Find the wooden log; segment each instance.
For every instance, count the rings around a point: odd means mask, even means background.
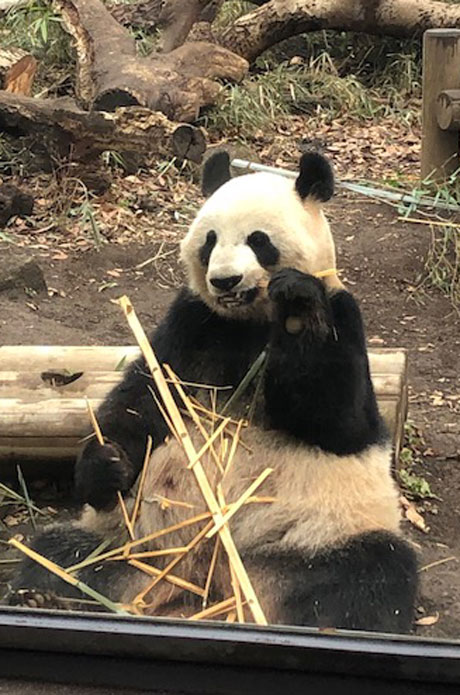
[[[204,132],[200,129],[187,124],[175,124],[162,114],[141,107],[119,108],[113,113],[83,111],[70,98],[46,99],[30,98],[0,90],[0,128],[30,134],[48,143],[62,156],[67,156],[71,153],[74,159],[89,159],[106,150],[125,151],[174,156],[181,160],[188,158],[199,163],[206,147]]]
[[[120,106],[139,105],[162,113],[172,120],[183,122],[194,122],[202,107],[213,104],[221,88],[216,78],[240,81],[246,74],[249,66],[245,59],[220,46],[209,43],[188,43],[167,54],[154,53],[144,59],[137,55],[135,39],[112,16],[101,0],[55,0],[55,4],[60,12],[66,29],[75,39],[77,58],[77,91],[79,99],[88,109],[111,111]]]
[[[2,345],[0,349],[0,366],[5,371],[17,372],[32,371],[41,372],[48,369],[67,370],[73,372],[83,371],[98,372],[108,372],[125,366],[139,356],[139,347],[130,345],[125,346],[14,346]],[[371,372],[380,374],[397,373],[406,370],[407,354],[404,349],[380,348],[369,348],[368,353]]]
[[[31,94],[32,87],[37,67],[37,62],[35,58],[22,49],[13,47],[7,48],[0,48],[0,88],[13,93],[22,94],[27,96]]]
[[[115,371],[117,367],[121,369],[139,356],[139,346],[12,346],[2,345],[0,349],[0,364],[2,369],[6,371],[16,371],[41,373],[46,370],[67,370],[72,373],[77,372]]]
[[[423,94],[422,117],[422,144],[421,173],[423,179],[429,178],[440,181],[444,180],[459,167],[459,136],[458,131],[440,128],[437,120],[438,108],[438,97],[441,91],[460,89],[460,29],[433,29],[425,32],[423,44]]]
[[[63,371],[58,370],[51,372],[14,372],[8,371],[0,372],[0,398],[5,399],[9,398],[31,402],[41,402],[47,398],[66,398],[70,397],[83,398],[87,396],[91,398],[104,398],[110,390],[121,380],[122,372],[108,371],[109,372],[100,371],[69,374]],[[398,398],[403,387],[403,382],[401,373],[374,374],[372,376],[374,388],[377,395],[383,399],[391,399]],[[65,383],[67,379],[70,383]]]
[[[0,372],[0,462],[14,456],[20,459],[58,459],[74,457],[82,439],[91,432],[85,398],[89,398],[93,408],[97,408],[107,394],[122,378],[122,369],[140,354],[137,346],[90,347],[86,346],[0,346],[0,365],[4,371]],[[395,457],[397,461],[404,431],[404,424],[407,412],[407,357],[404,350],[378,349],[369,351],[372,377],[380,409],[393,438]]]
[[[460,89],[455,90],[448,90],[441,92],[438,96],[436,103],[436,115],[438,126],[443,130],[450,130],[458,132],[460,131]]]

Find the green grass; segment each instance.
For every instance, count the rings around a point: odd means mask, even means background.
[[[460,312],[460,229],[457,227],[448,227],[440,230],[433,227],[431,244],[425,268],[426,272],[426,277],[423,284],[428,284],[438,289],[444,294],[449,297],[453,306]]]
[[[425,271],[419,285],[420,290],[429,285],[438,289],[448,297],[456,310],[460,312],[460,229],[457,222],[453,222],[451,226],[446,226],[443,218],[436,217],[436,213],[430,212],[430,216],[423,218],[428,221],[432,219],[430,248],[425,264]],[[460,205],[460,169],[449,176],[445,182],[439,183],[428,178],[411,190],[410,194],[416,199],[431,197],[435,202],[458,206]],[[417,202],[400,209],[402,215],[408,217],[414,216],[414,213],[426,215],[426,209],[419,208]],[[394,180],[395,189],[400,189],[400,182]],[[439,220],[443,225],[436,225]]]
[[[402,486],[408,497],[415,499],[435,498],[428,481],[422,476],[418,474],[413,470],[416,465],[422,463],[422,450],[425,444],[424,440],[415,424],[409,420],[405,425],[405,432],[404,445],[401,450],[399,458],[399,465],[398,476]]]
[[[234,129],[245,135],[252,135],[256,130],[271,127],[277,120],[290,114],[304,114],[321,118],[332,119],[346,114],[355,118],[370,119],[391,114],[407,121],[413,118],[415,112],[407,108],[408,101],[416,92],[416,80],[409,60],[404,61],[405,71],[391,89],[388,83],[390,67],[382,88],[368,86],[354,74],[342,74],[328,52],[324,52],[304,63],[293,65],[286,61],[275,65],[274,60],[258,61],[255,72],[239,85],[228,85],[223,88],[216,106],[208,111],[204,120],[205,126],[222,132]]]

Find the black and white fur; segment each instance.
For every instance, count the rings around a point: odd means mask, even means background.
[[[391,448],[378,411],[369,371],[362,319],[357,303],[334,274],[320,281],[313,273],[336,266],[334,247],[322,204],[332,196],[333,178],[329,164],[320,155],[304,154],[296,182],[263,172],[230,179],[228,155],[220,152],[209,159],[203,174],[203,189],[208,197],[182,243],[181,254],[189,279],[151,339],[160,363],[168,363],[183,381],[236,387],[263,349],[267,349],[262,395],[253,424],[242,434],[245,447],[239,445],[231,471],[224,479],[223,493],[227,503],[235,501],[268,465],[274,470],[256,494],[277,498],[274,503],[245,505],[230,521],[231,531],[269,622],[313,626],[399,632],[411,630],[417,575],[415,555],[400,535],[398,493],[390,472]],[[121,384],[114,389],[96,414],[107,442],[103,447],[93,438],[82,451],[76,466],[76,487],[86,508],[79,522],[49,529],[35,541],[36,550],[66,567],[91,553],[107,537],[117,546],[123,541],[124,526],[116,500],[117,489],[125,493],[128,506],[133,503],[130,492],[141,468],[148,435],[152,437],[155,449],[147,474],[136,534],[139,538],[206,510],[192,473],[186,469],[183,451],[169,433],[152,397],[152,380],[142,358],[128,368]],[[149,582],[149,577],[122,562],[107,562],[81,570],[78,577],[115,600],[127,603]],[[200,598],[162,582],[148,595],[148,613],[160,615],[187,616],[200,609]],[[177,574],[204,587],[214,542],[204,542],[178,565]],[[26,560],[15,586],[64,592],[50,574]],[[198,533],[199,525],[185,528],[173,536],[159,537],[146,547],[157,550],[185,545]],[[211,601],[232,595],[224,552],[213,582]],[[212,485],[216,482],[215,465],[208,453],[202,460]],[[173,504],[164,508],[164,498],[193,504],[192,509]],[[172,556],[151,561],[161,569]],[[221,391],[221,403],[232,392]],[[246,402],[237,414],[247,415]],[[195,436],[197,449],[204,443]]]

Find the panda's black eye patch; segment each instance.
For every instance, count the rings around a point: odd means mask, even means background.
[[[205,242],[199,249],[199,258],[201,263],[205,268],[208,265],[211,253],[216,243],[217,237],[215,230],[210,230],[207,234]]]
[[[247,238],[247,243],[254,252],[260,264],[265,267],[276,265],[279,259],[280,254],[278,250],[271,241],[268,235],[264,232],[258,230],[251,233]]]

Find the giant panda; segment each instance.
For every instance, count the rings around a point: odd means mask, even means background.
[[[229,156],[221,150],[207,159],[201,183],[206,199],[182,242],[180,254],[188,279],[150,340],[160,363],[168,363],[198,398],[204,393],[193,383],[220,386],[218,408],[226,401],[261,353],[266,354],[256,406],[221,491],[227,502],[235,501],[267,466],[274,469],[257,493],[273,500],[267,504],[245,504],[229,523],[233,537],[269,623],[398,633],[411,631],[417,584],[417,564],[414,552],[401,535],[397,488],[390,472],[391,444],[379,413],[370,376],[363,323],[357,302],[333,272],[321,278],[322,271],[335,267],[335,248],[323,207],[334,191],[333,173],[327,160],[317,153],[303,154],[295,181],[268,173],[253,173],[231,178]],[[168,428],[152,395],[153,382],[142,357],[136,360],[96,413],[106,444],[90,438],[76,462],[75,486],[84,507],[79,521],[51,527],[35,540],[34,549],[66,568],[108,543],[116,546],[128,539],[116,496],[120,490],[131,505],[149,435],[155,448],[149,465],[135,535],[140,538],[207,510],[179,443],[168,435]],[[113,600],[127,605],[152,579],[125,562],[107,561],[87,566],[76,576]],[[161,581],[145,598],[147,615],[188,617],[201,609],[201,597]],[[202,588],[205,584],[214,543],[204,541],[178,565],[177,573]],[[55,591],[62,596],[68,591],[52,574],[26,559],[14,587]],[[221,554],[213,579],[210,599],[218,601],[232,595],[225,552]],[[159,536],[142,549],[159,550],[188,544],[201,526],[185,526],[173,536]],[[246,418],[255,385],[231,413]],[[211,483],[215,485],[216,468],[208,453],[201,459]],[[150,560],[160,570],[172,556]],[[181,505],[160,503],[165,499],[180,501]]]

